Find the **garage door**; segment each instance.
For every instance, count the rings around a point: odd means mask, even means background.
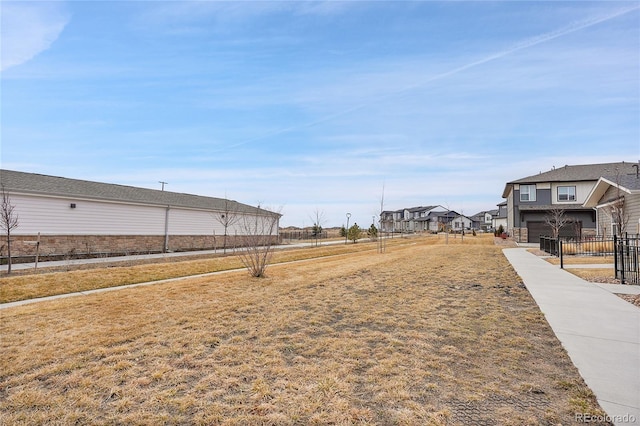
[[[527,222],[528,236],[528,242],[533,243],[538,243],[540,239],[540,236],[551,236],[552,234],[551,227],[544,222]],[[560,237],[576,237],[576,229],[575,224],[571,223],[572,224],[568,224],[560,229]],[[581,223],[578,223],[578,236],[581,232]]]

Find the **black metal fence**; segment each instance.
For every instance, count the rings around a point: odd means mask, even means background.
[[[579,239],[567,237],[561,237],[557,239],[545,236],[540,236],[540,250],[560,258],[560,267],[564,268],[564,257],[568,255],[585,256],[605,256],[614,255],[615,278],[620,280],[622,284],[640,284],[640,235],[630,236],[627,233],[624,237],[602,238],[585,238]]]
[[[560,237],[556,239],[545,236],[540,236],[540,250],[544,251],[554,256],[570,255],[587,256],[606,256],[614,254],[614,240],[610,238],[593,237],[589,238]]]
[[[554,256],[559,256],[558,249],[558,240],[551,237],[544,236],[540,236],[540,250],[550,254]]]
[[[615,267],[615,278],[620,280],[621,284],[640,284],[640,269],[639,265],[640,249],[640,236],[630,236],[628,234],[623,237],[614,237],[615,253],[614,251]]]

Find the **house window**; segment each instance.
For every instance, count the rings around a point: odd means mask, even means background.
[[[528,202],[536,201],[536,186],[534,185],[520,185],[520,200],[521,202],[525,202],[530,201]]]
[[[576,199],[576,187],[574,186],[559,186],[558,189],[558,201],[575,201]]]

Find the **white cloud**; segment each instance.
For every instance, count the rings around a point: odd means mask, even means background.
[[[4,2],[0,3],[2,23],[0,36],[2,40],[0,63],[0,70],[4,71],[9,68],[25,63],[50,47],[60,35],[70,19],[70,15],[65,12],[63,3],[57,2]]]

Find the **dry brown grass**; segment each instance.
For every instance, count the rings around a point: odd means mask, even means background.
[[[236,255],[206,257],[194,260],[180,261],[173,259],[171,263],[135,264],[135,257],[130,261],[101,267],[94,265],[89,269],[84,268],[72,271],[62,271],[46,273],[5,276],[0,281],[0,303],[4,303],[22,300],[109,287],[113,287],[180,277],[184,277],[243,268],[242,260]],[[282,250],[274,252],[273,263],[279,263],[359,252],[376,250],[375,242],[340,245],[322,245],[311,248],[291,250]],[[410,239],[396,239],[387,243],[391,246],[409,244]],[[438,238],[429,238],[430,243],[434,244],[438,242]]]
[[[615,279],[615,272],[613,268],[568,268],[567,271],[585,280],[592,282],[613,283]]]
[[[564,264],[568,265],[601,264],[614,264],[614,256],[564,256],[563,261]],[[556,265],[560,265],[560,257],[547,257],[545,260],[550,263]]]
[[[0,369],[0,424],[394,424],[423,425],[491,423],[505,425],[574,424],[574,412],[600,413],[600,409],[525,288],[497,247],[469,238],[442,246],[426,238],[387,248],[385,255],[370,251],[294,264],[271,266],[268,279],[254,279],[240,272],[28,305],[2,311]]]
[[[614,262],[613,256],[564,256],[563,260],[564,266],[573,265],[611,265],[611,267],[601,268],[577,268],[575,267],[565,268],[565,270],[583,279],[591,282],[610,283],[616,282],[615,277],[615,272],[613,268]],[[557,257],[549,257],[544,260],[555,265],[560,265],[560,259]]]

